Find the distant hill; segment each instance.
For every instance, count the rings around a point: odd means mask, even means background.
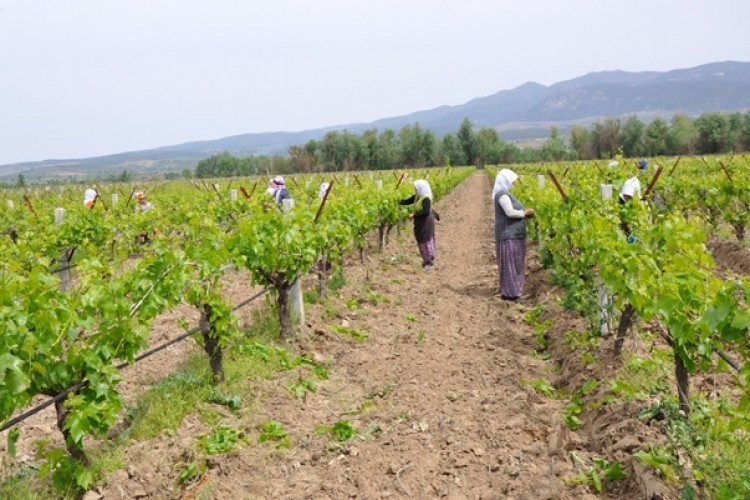
[[[476,98],[458,106],[445,106],[401,116],[385,118],[369,123],[348,124],[299,132],[276,132],[247,134],[145,150],[84,159],[49,160],[0,166],[0,178],[13,178],[22,173],[30,179],[37,178],[119,174],[125,169],[134,174],[154,174],[194,167],[200,159],[225,151],[237,156],[285,154],[291,145],[301,145],[312,139],[321,139],[328,131],[345,129],[356,134],[368,129],[399,129],[406,125],[416,123],[440,136],[447,132],[455,132],[464,118],[469,118],[476,127],[495,127],[505,140],[516,141],[528,140],[548,136],[550,125],[556,125],[564,132],[575,124],[587,125],[601,118],[637,114],[644,122],[659,116],[669,118],[677,112],[693,116],[716,111],[745,111],[750,109],[750,62],[725,61],[665,72],[634,72],[614,71],[596,72],[548,86],[530,82],[510,90],[502,90],[490,96]]]

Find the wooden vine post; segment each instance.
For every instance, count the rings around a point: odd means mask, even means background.
[[[319,291],[318,293],[320,298],[325,298],[327,294],[328,263],[326,252],[323,251],[317,265],[318,269],[319,285]],[[331,180],[325,192],[315,216],[313,223],[316,224],[325,206],[333,185],[334,180]]]
[[[675,163],[672,167],[670,171],[669,176],[671,177],[679,163],[681,159],[681,157],[678,157],[677,161]]]
[[[642,200],[646,200],[652,191],[654,186],[658,180],[663,171],[663,167],[659,166],[656,171],[654,175],[642,197]]]
[[[398,180],[397,184],[395,188],[397,191],[400,186],[400,185],[407,174],[406,172],[403,172]]]
[[[548,170],[548,174],[550,177],[561,196],[564,202],[568,203],[568,198],[560,184],[558,180],[554,174],[551,170]]]

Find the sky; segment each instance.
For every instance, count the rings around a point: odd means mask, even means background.
[[[599,70],[665,71],[727,60],[750,61],[750,0],[568,0],[120,0],[0,0],[0,164],[39,160],[83,158],[248,133],[304,130],[377,120],[447,105],[457,105],[532,81],[546,86]]]

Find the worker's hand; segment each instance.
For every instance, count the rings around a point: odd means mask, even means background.
[[[530,218],[534,217],[535,213],[535,210],[533,209],[527,209],[524,211],[524,215],[526,218]]]
[[[408,216],[409,221],[410,220],[413,220],[414,216],[413,212],[412,214],[411,212]]]

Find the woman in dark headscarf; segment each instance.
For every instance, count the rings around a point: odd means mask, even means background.
[[[496,176],[492,197],[495,213],[496,260],[499,268],[499,286],[502,299],[519,303],[522,297],[525,277],[526,230],[526,218],[533,217],[536,212],[532,209],[525,209],[522,203],[510,193],[511,187],[518,177],[516,173],[508,169],[502,169]]]
[[[414,235],[417,242],[420,254],[423,260],[423,269],[428,272],[433,266],[436,255],[435,232],[435,217],[432,207],[432,192],[428,182],[425,180],[414,180],[415,194],[408,198],[398,202],[403,205],[415,204],[415,211],[408,217],[414,220]]]

